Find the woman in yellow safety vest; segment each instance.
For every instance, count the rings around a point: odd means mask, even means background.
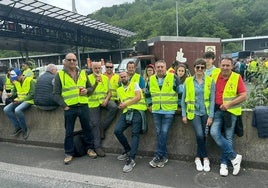
[[[195,162],[197,171],[206,171],[206,172],[210,171],[210,164],[207,153],[206,144],[206,137],[209,131],[209,127],[212,123],[214,114],[215,96],[215,84],[212,78],[205,75],[206,63],[204,59],[197,59],[194,63],[195,76],[190,77],[186,78],[184,85],[184,89],[182,97],[182,104],[181,102],[182,110],[182,119],[185,124],[187,124],[187,119],[191,121],[196,136],[197,148],[197,153],[195,158]],[[203,165],[202,162],[202,158],[203,160]]]

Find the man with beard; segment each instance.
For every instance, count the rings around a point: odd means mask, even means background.
[[[120,101],[118,108],[124,111],[120,116],[116,125],[114,132],[115,135],[124,148],[124,153],[116,158],[119,160],[126,160],[125,166],[123,168],[123,172],[131,172],[136,164],[134,160],[138,149],[139,141],[139,137],[142,129],[143,117],[145,117],[145,111],[147,108],[145,104],[145,100],[143,96],[142,91],[137,82],[129,82],[129,77],[127,72],[120,73],[120,78],[122,85],[117,89],[117,93]],[[123,133],[128,127],[131,127],[131,144],[129,144],[126,137]]]

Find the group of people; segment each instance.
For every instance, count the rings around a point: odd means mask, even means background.
[[[206,147],[206,136],[210,129],[210,134],[220,148],[222,153],[220,161],[220,176],[228,176],[228,165],[232,163],[233,169],[233,175],[237,175],[240,170],[240,165],[243,157],[235,152],[234,147],[234,135],[237,117],[242,113],[241,108],[241,104],[246,98],[247,94],[245,85],[241,76],[233,71],[233,60],[230,58],[222,58],[218,69],[213,64],[215,57],[214,52],[206,52],[203,59],[197,59],[194,63],[195,76],[186,78],[184,85],[184,89],[181,101],[182,111],[182,121],[187,124],[187,120],[191,120],[196,137],[197,149],[195,161],[197,171],[210,171],[210,164]]]
[[[22,64],[22,70],[16,68],[8,70],[5,80],[4,89],[6,93],[1,95],[7,95],[3,98],[5,103],[4,112],[7,116],[11,122],[14,127],[14,131],[12,133],[13,136],[17,136],[22,132],[22,138],[26,140],[30,134],[30,130],[27,126],[24,114],[24,111],[27,110],[33,103],[41,108],[47,110],[53,107],[53,109],[58,106],[57,102],[53,98],[52,92],[53,90],[53,81],[54,77],[57,72],[57,67],[53,64],[48,64],[46,73],[41,76],[37,81],[34,78],[34,73],[30,68],[27,62]]]
[[[127,62],[126,70],[118,74],[113,73],[113,62],[105,62],[106,73],[101,74],[101,62],[91,62],[92,73],[88,75],[85,70],[78,69],[76,55],[70,52],[66,55],[64,61],[64,69],[51,73],[55,76],[51,80],[46,77],[46,81],[51,83],[49,89],[53,90],[51,98],[64,109],[65,134],[64,145],[65,154],[64,163],[69,165],[75,155],[74,133],[75,119],[79,117],[84,136],[83,136],[87,155],[92,158],[105,156],[101,141],[105,138],[105,130],[111,125],[119,110],[123,111],[115,124],[114,135],[123,147],[123,153],[116,158],[125,161],[123,172],[131,172],[136,165],[135,158],[138,150],[140,134],[146,131],[146,110],[152,113],[156,134],[156,146],[155,155],[149,163],[150,167],[164,167],[168,161],[168,155],[167,144],[169,131],[176,113],[181,114],[183,123],[192,125],[196,136],[197,148],[195,162],[197,171],[210,171],[210,163],[206,146],[206,136],[209,129],[212,137],[220,148],[222,152],[220,168],[220,175],[228,176],[228,165],[233,164],[233,175],[239,174],[242,157],[234,149],[234,130],[237,116],[241,115],[241,104],[246,98],[246,88],[240,75],[232,71],[233,67],[233,60],[229,58],[223,58],[218,69],[213,64],[216,55],[212,52],[206,52],[203,58],[197,59],[194,63],[195,74],[191,76],[187,75],[187,65],[178,63],[172,72],[167,71],[166,61],[158,60],[155,65],[149,64],[146,68],[144,77],[135,72],[135,62]],[[15,128],[13,135],[23,132],[23,136],[26,140],[30,132],[26,126],[25,119],[22,112],[32,104],[35,94],[39,91],[37,83],[14,68],[10,75],[10,79],[14,86],[13,90],[17,92],[17,98],[3,109]],[[129,142],[123,131],[130,127],[131,131],[131,138]],[[39,97],[40,101],[46,100]],[[102,113],[103,109],[107,113]]]
[[[155,67],[156,74],[152,75],[146,85],[145,93],[148,109],[152,112],[157,135],[157,147],[155,157],[148,163],[153,167],[163,167],[168,161],[166,144],[168,137],[168,132],[176,112],[182,115],[182,122],[186,124],[192,124],[196,137],[197,148],[195,160],[196,170],[210,172],[210,164],[206,144],[206,138],[209,133],[220,148],[222,153],[220,163],[220,176],[227,176],[229,172],[227,167],[231,164],[233,167],[233,175],[239,174],[242,156],[236,153],[233,146],[234,140],[234,135],[237,117],[242,115],[241,104],[246,98],[247,94],[245,85],[241,76],[233,71],[234,64],[232,58],[222,58],[218,69],[213,64],[215,60],[215,54],[212,52],[206,52],[202,58],[198,59],[194,62],[194,69],[195,73],[192,77],[187,75],[187,67],[183,64],[179,64],[175,67],[172,67],[174,71],[166,71],[166,62],[162,61],[156,62]]]

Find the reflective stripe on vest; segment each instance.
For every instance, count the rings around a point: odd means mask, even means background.
[[[185,85],[186,93],[185,97],[186,109],[187,117],[190,121],[191,120],[194,118],[195,112],[195,94],[194,81],[194,77],[187,77],[185,81]],[[209,115],[210,111],[209,113],[210,100],[211,84],[213,79],[211,77],[207,76],[205,76],[204,91],[204,101],[206,109],[207,114]]]
[[[30,86],[32,79],[31,77],[25,77],[22,83],[22,84],[18,81],[14,81],[14,85],[17,91],[17,97],[19,100],[20,101],[24,101],[24,99],[28,94],[30,90]],[[33,99],[31,100],[25,102],[27,102],[31,104],[34,104]]]
[[[135,97],[135,93],[134,88],[135,90],[135,84],[134,82],[130,82],[126,90],[126,92],[124,86],[120,86],[117,90],[117,94],[121,102],[126,102],[134,98]],[[136,103],[129,106],[123,110],[123,114],[124,113],[128,110],[126,109],[132,109],[141,110],[145,111],[147,109],[144,97],[143,98],[142,90],[140,90],[141,94],[141,99]]]
[[[87,78],[86,73],[84,70],[81,70],[78,77],[77,83],[71,78],[69,74],[62,70],[61,69],[58,73],[61,81],[62,89],[62,94],[61,94],[64,100],[64,101],[68,106],[78,104],[78,103],[82,104],[86,104],[88,103],[88,99],[87,95],[80,96],[79,93],[79,87],[86,87]]]
[[[105,75],[101,74],[101,82],[99,82],[93,93],[93,94],[90,95],[88,99],[88,107],[92,108],[94,107],[98,107],[105,99],[109,90],[109,81],[107,77]],[[91,84],[92,85],[94,85],[96,81],[94,74],[90,74],[88,77]]]
[[[237,97],[237,91],[239,78],[239,74],[232,72],[231,75],[228,80],[225,86],[223,94],[223,103],[226,103],[231,101]],[[241,104],[240,104],[233,106],[226,110],[235,115],[241,115],[242,113],[242,111]],[[213,78],[215,81],[216,82],[218,78],[219,74],[220,73],[213,75]]]
[[[173,90],[174,82],[174,74],[172,74],[168,73],[165,78],[162,86],[161,90],[160,90],[157,79],[156,80],[156,75],[154,75],[150,77],[150,91],[152,98],[152,110],[155,111],[162,109],[163,110],[169,111],[173,110],[177,110],[178,96],[178,94]]]

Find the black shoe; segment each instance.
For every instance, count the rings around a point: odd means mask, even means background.
[[[28,138],[30,133],[29,128],[27,131],[23,132],[23,136],[22,134],[24,140],[28,140],[26,139]]]
[[[17,136],[18,134],[22,132],[22,129],[20,128],[16,129],[15,129],[11,135],[13,136]]]
[[[105,153],[101,148],[97,148],[96,150],[95,148],[95,152],[98,156],[102,157],[105,157]]]

